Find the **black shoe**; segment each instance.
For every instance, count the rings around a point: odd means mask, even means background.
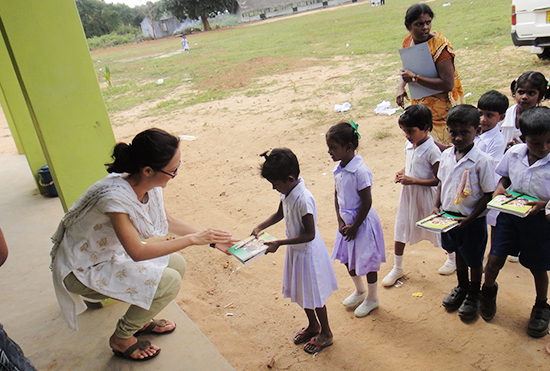
[[[450,294],[443,299],[442,305],[449,311],[453,311],[459,308],[462,304],[467,294],[468,289],[460,287],[456,287],[452,289]]]
[[[539,338],[547,335],[550,319],[550,307],[547,303],[545,307],[534,306],[532,310],[531,315],[528,326],[527,334],[532,337]]]
[[[479,311],[481,316],[485,321],[489,321],[493,319],[496,313],[496,300],[498,289],[498,285],[495,281],[494,288],[494,295],[487,294],[487,292],[482,289],[480,293],[479,302]]]
[[[465,298],[458,310],[458,313],[461,319],[466,320],[472,320],[477,316],[478,312],[478,306],[479,298],[478,294],[474,294],[468,293]]]

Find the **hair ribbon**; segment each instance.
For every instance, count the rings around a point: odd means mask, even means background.
[[[353,119],[352,121],[351,119],[350,124],[354,130],[354,133],[357,135],[358,139],[361,139],[361,136],[358,131],[358,124],[354,123]]]

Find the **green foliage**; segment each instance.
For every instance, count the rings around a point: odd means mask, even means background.
[[[111,79],[111,75],[110,70],[108,65],[105,65],[105,68],[103,72],[103,76],[105,77],[106,82],[107,82],[109,87],[112,87]]]
[[[137,13],[135,9],[123,4],[108,4],[101,0],[75,0],[81,21],[87,38],[98,37],[116,31],[122,25],[139,26],[142,18],[137,17]]]
[[[90,50],[103,49],[109,47],[131,43],[136,43],[136,33],[132,33],[120,34],[117,32],[112,32],[112,33],[104,35],[98,37],[94,37],[87,39],[88,45]],[[143,37],[139,38],[143,40]]]
[[[234,0],[203,0],[199,1],[195,0],[164,0],[167,11],[174,15],[177,18],[182,20],[186,18],[196,20],[201,19],[203,23],[205,31],[211,30],[208,19],[214,17],[218,14],[226,11],[232,9]]]

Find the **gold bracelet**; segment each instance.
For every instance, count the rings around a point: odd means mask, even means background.
[[[412,77],[412,82],[417,82],[419,78],[419,76],[420,75],[416,74]]]

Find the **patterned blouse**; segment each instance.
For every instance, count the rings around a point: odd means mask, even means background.
[[[136,262],[127,254],[117,237],[107,213],[123,213],[128,214],[141,239],[165,235],[168,231],[168,224],[163,203],[162,190],[158,187],[148,192],[147,203],[140,202],[129,183],[119,174],[112,174],[92,185],[75,203],[63,219],[57,233],[63,236],[58,246],[54,247],[52,267],[57,298],[70,328],[77,329],[76,316],[83,308],[79,297],[68,292],[63,285],[63,279],[72,272],[85,286],[106,296],[144,308],[149,309],[163,272],[168,263],[169,256],[144,261]]]

